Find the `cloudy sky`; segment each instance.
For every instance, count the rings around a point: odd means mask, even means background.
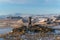
[[[0,0],[0,15],[3,15],[16,13],[29,14],[60,14],[60,0]]]

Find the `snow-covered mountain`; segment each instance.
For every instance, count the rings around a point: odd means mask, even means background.
[[[14,17],[19,16],[25,18],[27,18],[31,16],[32,17],[46,17],[57,16],[55,15],[50,14],[52,15],[47,14],[49,15],[45,14],[46,15],[36,15],[26,14],[18,13],[14,13],[12,14],[4,15],[0,15],[0,19],[3,19],[7,17],[12,16]]]

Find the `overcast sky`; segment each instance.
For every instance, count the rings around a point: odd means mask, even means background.
[[[60,14],[60,0],[0,0],[0,15],[3,15],[16,13],[29,14]]]

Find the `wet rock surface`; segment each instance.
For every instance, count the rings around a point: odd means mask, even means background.
[[[29,33],[21,34],[21,35],[18,33],[9,33],[11,34],[7,34],[2,38],[5,40],[60,40],[60,35],[52,34],[39,33]]]

